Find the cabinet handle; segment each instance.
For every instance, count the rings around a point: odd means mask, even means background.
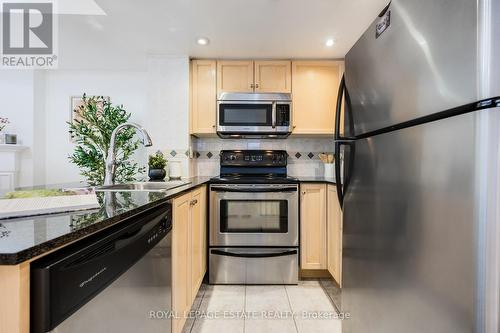
[[[197,199],[195,199],[191,201],[190,204],[192,206],[196,205],[198,203]]]
[[[255,84],[255,88],[259,88],[259,84]]]
[[[253,88],[255,87],[254,84],[251,84],[250,87]]]
[[[301,194],[304,195],[306,194],[306,191],[302,191]]]
[[[212,128],[216,128],[216,125],[212,125]]]

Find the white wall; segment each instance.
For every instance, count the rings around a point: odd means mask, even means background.
[[[45,184],[46,176],[46,134],[45,136],[47,122],[46,117],[46,71],[34,71],[33,92],[34,99],[33,110],[33,141],[31,146],[33,163],[33,176],[32,183],[35,185],[40,185]],[[20,174],[26,174],[26,170],[22,169]],[[30,185],[28,181],[26,185]]]
[[[147,71],[54,71],[47,73],[45,90],[46,94],[46,182],[50,184],[70,182],[81,180],[78,168],[66,159],[73,152],[74,144],[70,142],[67,122],[70,118],[71,110],[70,96],[81,96],[81,94],[110,96],[112,104],[123,104],[124,108],[132,114],[131,120],[143,125],[148,131],[153,141],[153,146],[147,150],[141,147],[136,155],[137,161],[141,164],[147,164],[147,154],[159,150],[163,151],[171,160],[180,160],[183,164],[183,175],[188,177],[188,158],[184,155],[178,155],[174,158],[169,155],[170,150],[185,151],[189,148],[188,120],[189,110],[189,59],[185,57],[154,57],[149,60]]]
[[[5,117],[9,118],[10,123],[4,130],[5,133],[17,134],[18,138],[18,143],[31,148],[22,152],[19,160],[21,171],[18,177],[18,186],[28,186],[32,184],[34,180],[33,174],[34,166],[33,154],[34,112],[34,72],[29,70],[4,70],[0,72],[0,117]]]
[[[18,135],[19,143],[30,147],[21,155],[21,167],[19,179],[20,186],[74,182],[82,180],[78,168],[69,162],[68,157],[74,150],[74,144],[70,141],[67,123],[71,116],[71,97],[85,94],[110,96],[112,104],[123,104],[124,108],[132,114],[131,120],[145,126],[153,139],[153,147],[146,149],[141,147],[135,157],[139,163],[147,164],[147,154],[159,150],[165,153],[168,159],[180,161],[183,165],[183,176],[189,176],[189,159],[185,153],[189,148],[189,60],[187,56],[169,57],[155,56],[149,58],[147,69],[134,71],[91,70],[11,71],[2,71],[0,77],[0,117],[8,117],[12,123],[5,130]],[[174,158],[170,153],[173,149],[178,153]]]
[[[190,139],[189,132],[189,58],[185,56],[173,57],[154,56],[148,59],[147,90],[147,109],[144,124],[151,136],[153,141],[153,147],[148,151],[162,150],[169,161],[178,161],[182,163],[183,177],[190,176],[190,161],[185,152],[189,150]],[[175,157],[169,153],[174,150],[176,151]]]

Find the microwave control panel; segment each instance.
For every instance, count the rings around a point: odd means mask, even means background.
[[[276,104],[276,126],[278,126],[289,127],[290,125],[291,104],[287,103],[285,104]]]

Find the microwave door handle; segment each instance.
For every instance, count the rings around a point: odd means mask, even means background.
[[[276,113],[277,111],[276,102],[273,102],[272,105],[272,128],[275,129],[276,127]]]

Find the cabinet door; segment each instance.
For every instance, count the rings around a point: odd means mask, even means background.
[[[226,92],[254,92],[254,68],[253,61],[217,61],[217,93]]]
[[[265,93],[291,93],[291,61],[255,61],[255,91]]]
[[[328,237],[327,241],[328,249],[328,269],[330,273],[339,285],[342,285],[341,277],[342,269],[342,219],[341,210],[338,201],[336,189],[334,185],[328,185],[327,196],[327,231]]]
[[[174,198],[173,205],[172,251],[172,309],[176,315],[173,321],[173,333],[180,333],[186,320],[185,314],[190,310],[191,303],[190,286],[190,275],[191,277],[190,260],[189,227],[191,194],[189,193],[175,199]]]
[[[208,60],[193,60],[191,64],[191,134],[214,134],[216,131],[216,99],[217,95],[216,88],[216,61]]]
[[[292,83],[293,105],[293,119],[294,127],[293,134],[322,134],[333,135],[334,130],[335,114],[339,83],[343,72],[343,62],[337,61],[294,61],[292,64]]]
[[[201,189],[200,202],[200,212],[201,220],[200,224],[201,228],[201,241],[200,239],[201,244],[200,251],[201,261],[201,265],[200,286],[207,270],[207,256],[208,254],[207,249],[208,245],[207,241],[208,237],[208,218],[207,213],[208,209],[207,204],[208,206],[207,193],[207,187],[203,186]]]
[[[192,192],[191,203],[191,233],[190,231],[191,241],[192,260],[191,265],[192,269],[191,274],[191,295],[192,301],[196,296],[203,279],[205,272],[205,262],[204,258],[206,253],[206,219],[205,221],[206,213],[206,204],[205,199],[206,187],[200,187]]]
[[[326,230],[326,184],[305,183],[301,185],[301,250],[301,269],[327,269],[327,252],[326,243],[327,239]]]

